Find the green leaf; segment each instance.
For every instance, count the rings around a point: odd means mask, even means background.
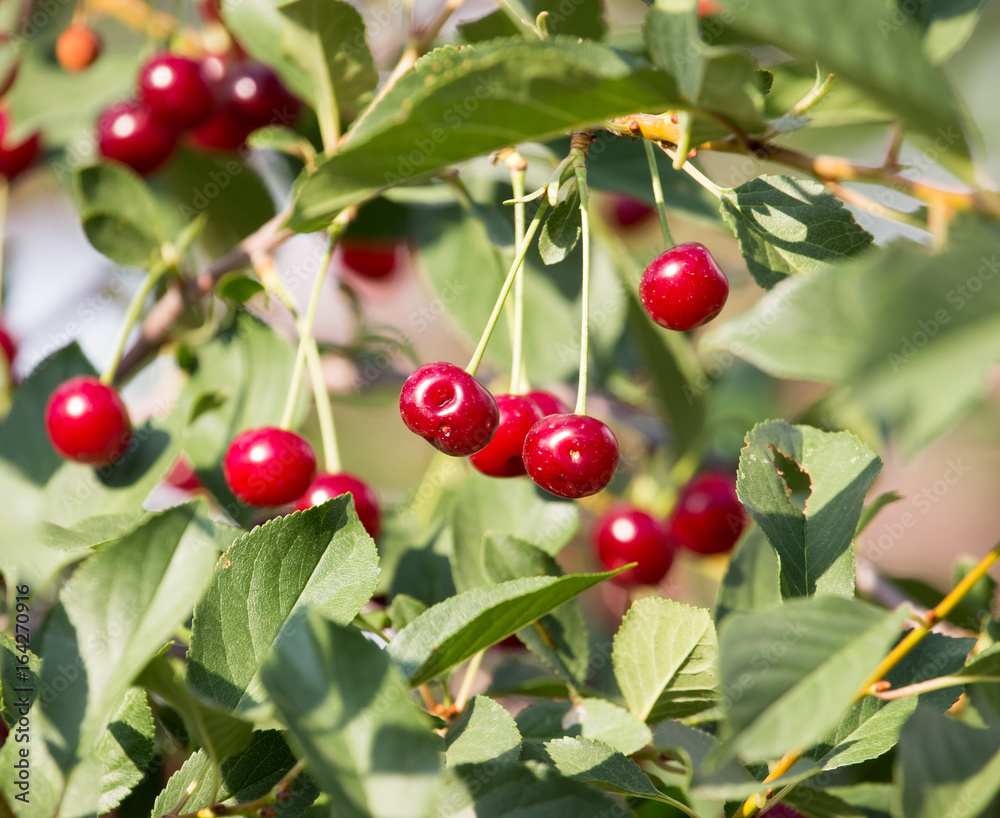
[[[761,530],[752,524],[738,542],[720,584],[715,609],[715,623],[718,628],[725,617],[734,612],[762,612],[778,607],[782,601],[779,583],[779,567],[775,553]]]
[[[356,9],[341,0],[293,0],[278,7],[286,22],[281,33],[283,49],[290,59],[301,67],[311,81],[306,99],[317,112],[325,145],[332,149],[339,137],[341,119],[354,116],[365,97],[375,89],[379,78],[365,40],[364,20]]]
[[[448,45],[426,54],[349,132],[339,152],[299,185],[291,225],[302,232],[323,226],[341,209],[389,186],[513,144],[550,139],[609,117],[644,110],[664,110],[682,102],[671,78],[596,42],[554,37],[542,41],[498,40],[459,49]],[[461,138],[451,138],[461,130]]]
[[[526,745],[543,743],[555,738],[576,737],[598,740],[627,755],[637,752],[650,743],[651,735],[648,727],[621,707],[600,698],[584,698],[575,703],[567,701],[542,701],[523,710],[516,716],[516,722]]]
[[[395,594],[389,609],[389,618],[395,630],[400,630],[415,619],[427,609],[427,605],[415,598],[404,593]]]
[[[116,163],[100,163],[83,166],[75,170],[73,176],[73,188],[84,230],[91,244],[100,252],[122,265],[147,269],[154,259],[159,256],[166,237],[163,222],[155,199],[140,176],[129,168]]]
[[[855,531],[855,539],[866,529],[884,507],[898,501],[904,498],[895,491],[890,491],[881,493],[869,503],[865,505],[863,509]]]
[[[547,12],[545,26],[550,35],[564,34],[596,40],[602,39],[606,31],[604,19],[604,6],[601,0],[575,0],[571,5],[557,0],[524,0],[519,5],[524,9],[526,22],[534,23],[539,14]],[[460,24],[458,28],[464,40],[471,42],[493,39],[502,36],[515,36],[519,31],[502,8],[481,19]]]
[[[73,551],[93,548],[110,542],[119,538],[133,529],[148,517],[146,511],[103,515],[86,518],[72,528],[67,528],[51,523],[44,523],[39,531],[39,541],[50,548],[66,551]]]
[[[543,262],[547,265],[555,264],[564,260],[577,245],[582,233],[582,220],[580,210],[580,197],[575,185],[570,194],[553,208],[547,217],[539,234],[538,247]]]
[[[958,676],[985,676],[1000,675],[1000,643],[996,643],[975,656],[958,672]]]
[[[818,270],[807,277],[789,279],[776,287],[745,315],[708,335],[705,348],[726,348],[774,376],[850,385],[839,398],[860,407],[874,423],[897,434],[904,450],[911,453],[945,431],[985,394],[987,371],[1000,356],[1000,335],[995,318],[1000,309],[1000,290],[991,284],[1000,269],[996,254],[996,239],[991,230],[971,220],[958,220],[951,226],[949,247],[935,255],[909,242],[899,242],[880,252]]]
[[[986,5],[985,0],[928,0],[914,7],[906,3],[901,4],[901,10],[909,15],[923,30],[923,48],[929,59],[936,64],[941,64],[960,49],[966,43],[973,32]]]
[[[309,603],[327,618],[342,624],[350,623],[374,592],[378,577],[376,549],[355,515],[351,496],[342,496],[307,510],[272,520],[236,541],[218,562],[209,589],[196,608],[188,657],[188,679],[194,689],[219,709],[245,714],[263,703],[264,693],[259,676],[261,664],[296,610]]]
[[[463,712],[450,724],[444,737],[447,750],[447,762],[449,766],[492,762],[501,764],[517,761],[521,750],[521,737],[514,720],[505,708],[489,697],[479,695],[472,698]]]
[[[976,818],[989,813],[984,811],[1000,790],[1000,728],[978,729],[963,724],[926,708],[919,708],[902,729],[897,760],[896,779],[896,796],[893,806],[893,815],[897,818],[928,818],[947,815],[951,818]]]
[[[665,599],[649,598],[634,603],[626,615],[614,639],[613,660],[616,679],[630,711],[639,719],[648,722],[695,714],[715,704],[718,646],[710,612]]]
[[[430,680],[486,648],[502,640],[617,572],[591,574],[571,574],[561,577],[532,577],[514,580],[461,593],[433,606],[397,634],[387,650],[400,665],[414,687]]]
[[[927,59],[922,48],[918,30],[889,3],[873,3],[866,0],[843,0],[837,3],[803,4],[795,0],[770,0],[766,3],[745,4],[738,0],[722,0],[727,10],[727,24],[741,33],[777,47],[795,56],[820,65],[858,87],[894,112],[910,126],[934,138],[942,137],[946,148],[969,154],[962,132],[962,121],[956,106],[956,96],[944,74]]]
[[[722,218],[737,237],[745,261],[757,284],[768,289],[786,277],[811,271],[829,262],[837,261],[859,254],[872,244],[873,236],[857,224],[852,213],[820,183],[783,176],[762,176],[723,192],[719,204]]]
[[[718,741],[708,733],[675,720],[665,720],[653,729],[652,743],[655,749],[679,755],[687,770],[685,787],[698,797],[715,800],[737,797],[750,786],[755,786],[756,782],[744,766],[735,760],[711,769],[706,765],[706,760],[718,746]]]
[[[217,284],[217,291],[220,297],[241,305],[256,295],[264,291],[264,287],[257,279],[237,273],[225,275]]]
[[[15,725],[22,714],[20,707],[30,707],[39,691],[38,678],[40,662],[23,638],[19,641],[0,630],[0,717],[9,725]],[[17,603],[13,602],[15,613]]]
[[[530,762],[523,764],[487,765],[464,765],[449,770],[445,777],[441,798],[440,818],[474,815],[478,818],[530,818],[541,815],[551,818],[602,818],[619,814],[623,807],[611,797],[584,784],[564,777],[550,766]]]
[[[723,621],[720,633],[720,687],[725,697],[722,704],[726,717],[723,727],[724,742],[713,755],[718,762],[738,756],[754,760],[776,757],[789,750],[810,745],[838,724],[842,713],[850,707],[857,689],[885,654],[899,632],[906,617],[905,609],[890,614],[859,602],[838,597],[819,597],[790,601],[767,613],[733,613]]]
[[[126,693],[119,707],[113,715],[106,731],[96,747],[96,755],[101,761],[103,772],[101,778],[101,795],[98,807],[100,813],[106,813],[117,807],[146,774],[147,767],[152,758],[154,728],[152,715],[144,691],[138,688],[130,688]]]
[[[411,699],[405,679],[385,652],[358,632],[323,619],[314,611],[303,609],[295,613],[262,670],[262,678],[279,714],[288,723],[290,739],[308,763],[311,776],[336,801],[338,814],[345,816],[394,816],[398,818],[422,818],[433,814],[440,772],[442,743]]]
[[[217,801],[229,805],[251,801],[265,795],[296,764],[296,758],[289,749],[281,733],[274,729],[254,733],[246,749],[223,762],[221,766]],[[193,784],[193,790],[185,802],[184,811],[195,811],[212,806],[213,782],[210,757],[203,749],[187,758],[182,768],[172,775],[166,787],[157,797],[152,810],[153,818],[166,814],[173,810]],[[294,818],[302,813],[316,798],[318,791],[307,776],[299,776],[290,787],[291,799],[273,805],[278,811],[279,818]]]
[[[693,101],[699,98],[706,68],[704,49],[705,45],[700,35],[697,0],[654,0],[644,19],[642,33],[653,61],[676,78],[679,89],[686,99]]]
[[[831,770],[879,757],[895,745],[903,725],[920,704],[944,712],[957,701],[961,687],[954,688],[888,701],[868,695],[846,713],[836,728],[822,738],[808,754],[825,770]],[[955,674],[962,668],[965,658],[976,642],[972,639],[958,639],[936,634],[928,634],[886,677],[893,688],[899,688],[935,677]]]
[[[755,426],[748,435],[741,455],[737,483],[737,495],[779,556],[782,594],[785,598],[818,594],[851,597],[854,592],[854,557],[852,543],[868,488],[881,468],[881,460],[859,439],[848,433],[830,433],[806,426],[792,426],[782,421],[771,421]],[[793,490],[798,490],[796,469],[808,482],[804,512],[790,498]]]
[[[546,742],[545,749],[553,765],[562,775],[575,780],[594,783],[607,791],[622,795],[628,795],[672,802],[656,789],[637,763],[601,741],[583,738],[563,738]]]

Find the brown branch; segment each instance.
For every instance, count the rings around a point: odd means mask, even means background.
[[[288,211],[282,211],[195,277],[187,281],[185,286],[172,288],[155,304],[144,319],[139,337],[122,359],[117,374],[118,378],[124,378],[169,340],[173,327],[187,308],[213,292],[216,284],[224,275],[249,265],[252,257],[270,252],[292,236],[293,232],[283,226],[288,217]]]

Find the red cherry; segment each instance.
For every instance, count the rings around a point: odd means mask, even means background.
[[[349,268],[360,275],[370,278],[383,278],[392,273],[396,267],[397,249],[395,242],[348,237],[341,241],[343,262]]]
[[[718,470],[710,470],[695,476],[682,490],[668,523],[670,533],[680,546],[701,554],[713,554],[727,552],[731,549],[748,523],[748,517],[736,494],[736,483],[733,474]]]
[[[174,464],[171,470],[165,478],[166,483],[178,489],[189,492],[195,492],[202,488],[202,484],[195,471],[184,457],[180,457]]]
[[[13,338],[4,324],[0,321],[0,349],[7,360],[8,368],[12,365],[17,353],[17,345]]]
[[[699,0],[698,4],[697,13],[699,17],[709,16],[717,13],[723,10],[723,6],[715,0]],[[775,818],[777,818],[778,813],[774,813]]]
[[[287,89],[274,72],[268,66],[258,63],[244,62],[236,65],[229,72],[226,78],[225,94],[232,103],[236,114],[255,129],[270,124],[290,125],[295,119],[301,107],[299,100]]]
[[[528,392],[526,396],[534,401],[541,411],[543,417],[554,414],[570,414],[570,407],[563,402],[560,398],[550,392],[542,390]]]
[[[769,818],[805,818],[800,813],[784,803],[778,803],[767,810],[761,815]]]
[[[215,108],[215,94],[198,61],[183,56],[166,53],[162,53],[152,57],[144,66],[139,77],[139,95],[155,116],[180,128],[192,128],[205,123]]]
[[[527,472],[534,482],[547,491],[561,497],[572,499],[588,496],[603,490],[611,480],[617,467],[619,451],[617,440],[607,425],[593,417],[573,414],[558,414],[544,417],[533,426],[526,436],[523,453],[523,460]]]
[[[526,473],[522,457],[525,437],[531,428],[543,415],[537,404],[527,396],[506,394],[496,396],[496,401],[499,411],[499,423],[493,439],[480,451],[472,455],[470,459],[473,466],[482,473],[494,477],[515,477]]]
[[[36,161],[41,149],[40,135],[37,131],[18,143],[10,144],[6,136],[12,125],[8,111],[0,109],[0,176],[5,176],[9,183],[26,170]]]
[[[51,395],[45,410],[45,426],[50,441],[59,454],[65,458],[93,465],[108,465],[117,460],[127,449],[132,435],[131,424],[127,410],[116,390],[92,376],[76,376],[62,383]]]
[[[420,366],[405,382],[400,395],[400,414],[406,426],[441,451],[452,456],[467,456],[482,450],[494,436],[499,422],[499,410],[494,396],[471,375],[453,364],[441,361]]]
[[[675,246],[654,259],[645,269],[640,282],[640,299],[645,310],[657,324],[671,330],[686,331],[704,325],[720,312],[727,300],[729,289],[728,280],[707,249],[699,243],[693,242]]]
[[[244,145],[247,137],[255,129],[236,114],[234,107],[230,104],[224,104],[205,123],[193,132],[192,141],[198,146],[211,149],[229,151],[241,149]]]
[[[614,577],[613,581],[626,587],[658,584],[667,573],[674,559],[676,545],[668,535],[666,527],[647,513],[629,506],[617,506],[600,518],[594,530],[593,539],[597,555],[606,570],[613,570],[633,562],[638,563],[635,567]]]
[[[617,226],[624,229],[630,228],[649,220],[652,216],[656,215],[656,209],[645,202],[626,195],[616,195],[612,201],[611,210],[612,219]]]
[[[171,157],[177,142],[177,133],[170,125],[155,117],[149,107],[143,101],[133,100],[112,105],[101,114],[97,122],[99,150],[103,157],[125,164],[140,174],[148,174],[162,165]]]
[[[56,53],[57,61],[63,69],[72,72],[79,72],[84,70],[96,61],[102,50],[102,42],[98,34],[86,24],[78,24],[67,27],[60,35],[56,44]]]
[[[198,0],[197,9],[200,15],[205,22],[212,23],[223,23],[223,19],[221,13],[221,0]]]
[[[310,444],[296,433],[275,427],[261,427],[243,431],[232,440],[224,458],[223,470],[226,481],[235,496],[242,502],[255,507],[279,506],[293,502],[303,495],[311,483],[316,471],[316,459]]]
[[[373,539],[377,539],[380,529],[380,508],[377,494],[368,484],[350,473],[332,473],[320,472],[306,491],[295,504],[295,510],[300,511],[320,504],[332,498],[345,494],[352,494],[356,511],[364,528]]]
[[[0,748],[2,748],[6,741],[9,734],[9,729],[5,721],[0,716]]]

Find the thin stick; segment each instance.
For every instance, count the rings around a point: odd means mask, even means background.
[[[466,668],[465,674],[455,700],[454,705],[456,713],[461,713],[465,708],[467,702],[470,696],[471,690],[481,665],[485,651],[481,651],[474,656],[469,662]]]
[[[659,216],[665,249],[669,249],[675,244],[670,232],[667,219],[667,214],[661,181],[652,144],[644,139],[644,145],[647,157],[655,202]]]
[[[146,301],[167,268],[161,262],[158,267],[154,267],[145,277],[140,287],[133,296],[131,300],[120,328],[113,355],[111,360],[100,378],[102,383],[109,385],[113,383],[124,353],[124,348],[134,325],[139,318]]]
[[[522,269],[515,278],[513,310],[512,349],[512,365],[510,383],[510,394],[520,394],[527,391],[526,372],[523,349],[524,331],[524,284],[525,274]],[[515,252],[520,253],[525,240],[525,228],[526,208],[524,203],[519,201],[515,205]],[[511,168],[512,187],[516,199],[524,198],[526,170]]]
[[[576,146],[571,150],[575,152],[574,167],[580,199],[582,258],[582,272],[580,358],[577,400],[574,413],[580,415],[586,415],[587,384],[589,360],[590,277],[590,237],[589,214],[589,196],[587,188],[586,163],[586,156],[590,141],[590,134],[575,134],[573,140]]]

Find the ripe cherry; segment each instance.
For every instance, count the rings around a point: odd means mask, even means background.
[[[534,401],[541,411],[542,417],[554,414],[570,414],[570,408],[559,398],[550,392],[542,390],[537,390],[528,393],[527,397]]]
[[[71,72],[79,72],[84,70],[94,63],[102,51],[102,42],[98,34],[86,24],[74,24],[63,30],[56,43],[56,54],[57,60],[62,68]]]
[[[645,202],[626,195],[616,195],[611,204],[611,218],[619,228],[628,229],[647,221],[656,214],[656,209]]]
[[[795,810],[791,807],[783,803],[778,803],[767,810],[762,816],[767,816],[767,818],[805,818],[802,814]]]
[[[720,313],[727,299],[729,290],[728,280],[707,249],[699,243],[693,242],[675,246],[657,257],[645,269],[640,282],[640,299],[645,310],[657,324],[671,330],[686,331],[703,325]]]
[[[202,488],[202,484],[195,471],[184,457],[179,457],[166,477],[165,482],[173,487],[183,491],[194,492]]]
[[[590,416],[571,414],[557,414],[542,418],[530,430],[525,439],[523,459],[527,473],[537,485],[557,496],[572,499],[588,496],[603,490],[613,477],[618,463],[619,447],[614,434],[604,423]]]
[[[50,441],[59,454],[65,458],[93,465],[108,465],[116,461],[127,449],[132,436],[131,424],[127,410],[116,390],[92,376],[76,376],[62,383],[51,395],[45,410],[45,426]]]
[[[13,338],[4,324],[0,321],[0,349],[7,362],[8,368],[12,365],[17,353],[17,345]]]
[[[493,439],[481,450],[470,457],[472,465],[483,474],[495,477],[515,477],[526,473],[522,457],[525,437],[531,428],[543,415],[537,404],[530,397],[522,395],[504,394],[495,397],[499,412],[499,423]]]
[[[211,116],[216,104],[214,91],[204,74],[200,63],[187,57],[166,53],[154,55],[144,66],[139,76],[139,95],[156,117],[181,129],[193,128],[202,124]]]
[[[699,554],[716,554],[730,551],[749,521],[747,514],[737,497],[735,479],[732,474],[719,470],[709,470],[695,476],[682,490],[668,523],[670,533],[680,546]]]
[[[154,116],[147,104],[137,99],[112,105],[101,114],[97,122],[99,151],[104,157],[124,164],[141,174],[147,174],[164,164],[171,157],[177,142],[177,133],[173,127]]]
[[[229,72],[225,80],[225,93],[231,101],[236,114],[250,125],[252,130],[270,124],[288,125],[296,119],[302,104],[284,85],[271,68],[260,63],[244,62],[236,65]]]
[[[461,368],[447,362],[436,362],[422,365],[407,379],[401,391],[399,407],[402,419],[407,427],[444,453],[454,456],[467,456],[482,450],[493,438],[499,422],[499,410],[494,396],[471,375]]]
[[[391,274],[396,269],[397,255],[397,248],[395,242],[353,237],[346,237],[341,242],[343,263],[357,274],[370,278],[383,278]]]
[[[612,509],[600,518],[594,530],[593,539],[597,555],[606,570],[613,570],[633,562],[638,563],[635,567],[615,576],[613,582],[627,587],[658,584],[667,573],[674,559],[676,545],[669,536],[666,527],[647,513],[627,505],[620,505]]]
[[[7,137],[7,133],[13,126],[8,112],[0,108],[0,176],[5,176],[9,183],[26,170],[36,161],[41,149],[41,140],[37,131],[18,143],[12,143]]]
[[[345,472],[335,473],[320,472],[306,491],[295,504],[295,510],[301,511],[343,494],[352,494],[356,512],[364,528],[373,539],[377,539],[380,529],[381,516],[378,496],[368,484],[355,476]]]
[[[232,440],[224,458],[223,469],[226,481],[233,494],[242,502],[255,507],[265,507],[285,505],[296,500],[306,492],[316,472],[316,459],[310,444],[296,433],[275,427],[260,427],[247,430],[239,434]]]

